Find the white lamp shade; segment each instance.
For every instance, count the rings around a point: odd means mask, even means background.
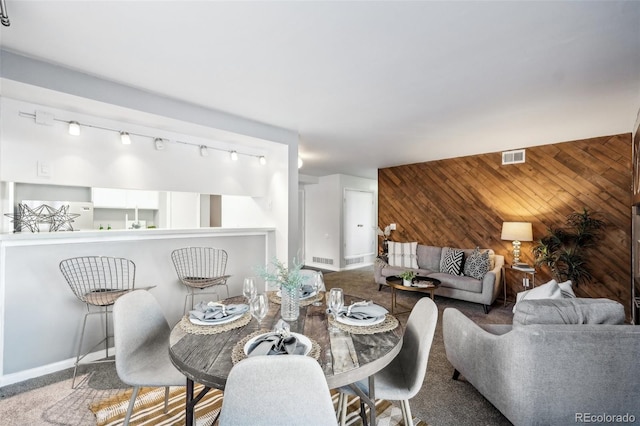
[[[527,222],[504,222],[502,228],[501,240],[520,241],[533,241],[532,228],[531,223]]]

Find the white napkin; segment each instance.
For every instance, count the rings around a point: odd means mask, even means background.
[[[247,304],[234,304],[226,305],[215,302],[204,302],[204,301],[197,304],[189,313],[190,318],[197,319],[204,322],[211,323],[221,322],[228,319],[229,317],[242,315],[250,309]]]

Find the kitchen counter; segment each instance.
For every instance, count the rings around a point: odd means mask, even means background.
[[[73,365],[86,305],[75,297],[59,270],[60,261],[69,257],[96,255],[130,258],[136,265],[136,287],[156,286],[149,291],[158,299],[170,324],[176,324],[182,316],[184,297],[187,291],[177,278],[170,256],[173,249],[190,246],[207,246],[225,249],[228,254],[227,274],[232,275],[228,281],[230,296],[241,295],[243,278],[257,275],[257,267],[263,266],[276,255],[275,228],[201,228],[197,229],[155,229],[82,231],[0,234],[0,310],[3,314],[0,318],[0,386],[6,385],[67,368]],[[96,315],[87,321],[87,337],[83,343],[83,349],[88,349],[100,340],[104,327]]]

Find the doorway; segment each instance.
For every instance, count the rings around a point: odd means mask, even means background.
[[[374,193],[372,191],[345,189],[344,194],[344,267],[349,268],[359,267],[371,262],[375,253],[375,231],[374,227],[375,215]]]

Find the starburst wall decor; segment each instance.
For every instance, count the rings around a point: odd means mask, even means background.
[[[49,232],[62,231],[73,231],[72,222],[81,214],[73,213],[69,213],[69,205],[64,205],[57,209],[44,204],[33,209],[25,204],[18,204],[18,212],[15,214],[5,214],[5,216],[10,217],[14,226],[14,232],[20,232],[27,229],[34,233],[40,231],[40,224],[49,224]]]

